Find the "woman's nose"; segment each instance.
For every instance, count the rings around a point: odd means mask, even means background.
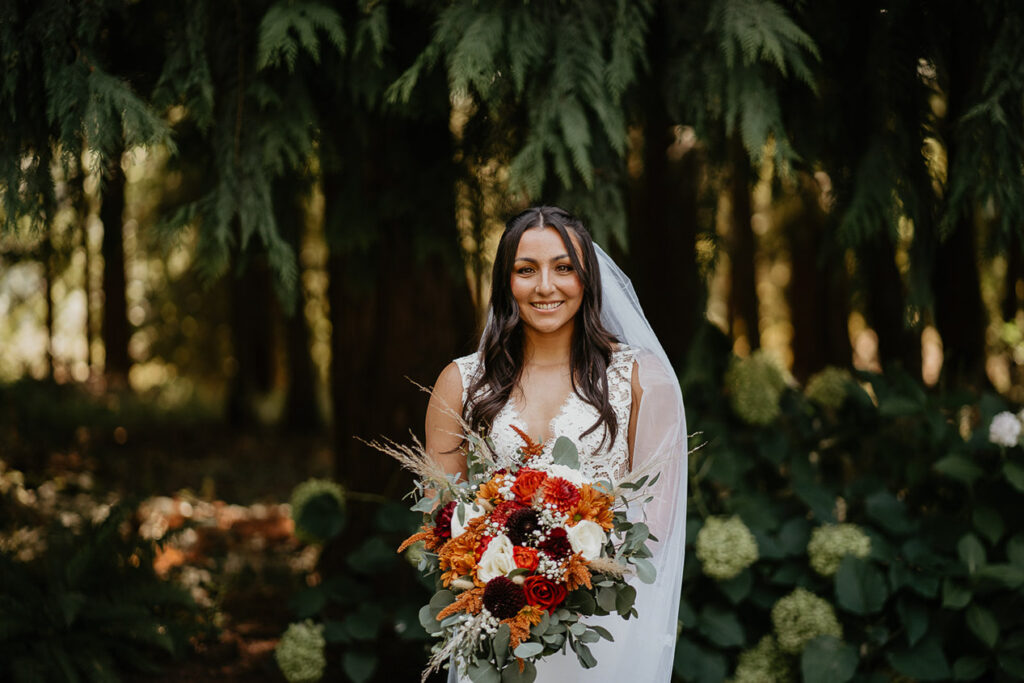
[[[536,290],[538,293],[543,295],[548,294],[554,291],[554,288],[552,283],[550,273],[546,270],[542,270],[540,276]]]

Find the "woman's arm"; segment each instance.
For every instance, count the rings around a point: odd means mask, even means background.
[[[463,443],[462,428],[457,417],[461,410],[463,388],[461,374],[457,365],[453,362],[446,366],[439,376],[432,391],[426,414],[425,427],[425,445],[427,453],[450,474],[460,473],[464,481],[467,476],[467,468],[465,454],[460,447]]]

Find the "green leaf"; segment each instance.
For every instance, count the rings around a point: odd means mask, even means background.
[[[364,683],[372,678],[377,665],[377,656],[373,653],[361,651],[350,651],[345,651],[342,662],[344,672],[353,683]]]
[[[985,506],[980,506],[973,511],[972,518],[974,526],[991,544],[995,545],[1002,536],[1005,529],[1003,519],[995,509]]]
[[[687,638],[681,637],[677,642],[674,659],[673,670],[680,678],[697,683],[720,683],[727,678],[727,664],[723,655],[715,651],[706,649],[697,645]]]
[[[1003,467],[1003,473],[1009,483],[1020,492],[1024,492],[1024,468],[1012,462],[1006,461]]]
[[[591,625],[590,628],[598,634],[602,638],[611,642],[614,642],[614,638],[610,632],[606,629],[600,626],[595,625]]]
[[[538,655],[542,652],[544,648],[542,644],[535,642],[524,642],[517,646],[514,651],[515,656],[523,659]]]
[[[743,645],[745,641],[744,630],[735,612],[710,603],[701,610],[698,622],[698,631],[719,647],[738,647]]]
[[[582,640],[578,640],[575,645],[575,649],[579,662],[584,669],[589,669],[594,668],[597,664],[596,659],[587,645]]]
[[[1018,534],[1010,538],[1006,545],[1006,551],[1009,562],[1018,567],[1024,568],[1024,534]]]
[[[811,531],[811,525],[809,521],[801,517],[798,517],[787,521],[782,527],[779,532],[778,537],[779,544],[787,555],[800,556],[805,555]]]
[[[950,455],[935,462],[933,466],[935,470],[951,478],[961,481],[970,486],[983,474],[983,470],[970,460],[960,455]]]
[[[993,649],[999,637],[999,625],[991,611],[977,604],[971,604],[966,611],[966,620],[969,628],[989,649]]]
[[[536,667],[533,662],[528,661],[524,661],[524,667],[521,673],[517,664],[508,666],[501,672],[501,683],[532,683],[536,680],[537,672]]]
[[[752,573],[748,568],[735,577],[731,579],[715,582],[718,587],[734,605],[743,601],[750,593],[753,586],[753,577]]]
[[[852,556],[845,556],[841,563],[834,580],[838,604],[848,611],[862,615],[875,613],[881,610],[888,596],[888,588],[883,574],[872,564],[865,560]]]
[[[971,681],[975,680],[985,673],[988,667],[985,659],[980,657],[968,656],[962,656],[955,661],[953,668],[953,674],[954,680],[961,681]]]
[[[345,516],[345,510],[343,504],[333,495],[329,493],[323,493],[308,500],[301,508],[295,521],[296,527],[318,541],[326,541],[337,535],[344,528]]]
[[[976,573],[976,577],[980,579],[985,579],[997,582],[1010,589],[1015,590],[1024,585],[1024,568],[1009,564],[1001,563],[999,564],[990,564],[983,567]]]
[[[971,590],[960,585],[954,579],[947,577],[943,582],[943,591],[942,606],[946,608],[960,610],[970,603],[972,596]]]
[[[481,661],[474,665],[470,665],[468,669],[468,673],[470,680],[474,683],[501,683],[501,677],[497,669],[487,661]]]
[[[1019,679],[1024,679],[1024,659],[1013,654],[1001,653],[997,658],[998,663],[1003,670],[1015,677]]]
[[[555,464],[565,465],[573,469],[578,470],[580,466],[578,452],[576,447],[572,440],[564,436],[559,436],[552,449],[552,458]]]
[[[347,630],[342,622],[335,620],[325,620],[323,623],[323,636],[326,642],[331,643],[348,643],[350,640]]]
[[[801,656],[801,669],[804,683],[844,683],[852,678],[856,670],[859,660],[856,649],[850,645],[833,636],[818,636],[808,642]]]
[[[508,655],[508,651],[510,640],[510,627],[506,624],[500,624],[492,642],[492,647],[497,663],[499,667],[503,666]]]
[[[916,523],[908,517],[905,505],[888,491],[879,491],[866,498],[865,504],[868,515],[894,534],[900,535],[912,533],[916,528]]]
[[[887,653],[887,659],[897,671],[909,677],[924,681],[948,680],[951,674],[949,665],[938,638],[933,634],[922,639],[917,645],[905,650]]]
[[[975,573],[988,562],[987,561],[985,548],[975,535],[968,533],[961,538],[957,545],[958,555],[971,574]]]
[[[598,605],[608,612],[612,612],[616,610],[616,606],[618,593],[614,588],[607,587],[609,588],[600,588],[597,592],[596,599]]]
[[[619,589],[616,601],[616,610],[620,616],[626,617],[632,608],[636,598],[636,589],[627,584]]]
[[[299,591],[290,598],[289,603],[292,612],[300,619],[306,619],[317,615],[327,605],[327,597],[324,591],[319,587],[311,587]]]
[[[915,645],[926,633],[929,625],[929,615],[925,604],[918,600],[904,595],[897,601],[897,609],[907,634],[908,641],[911,646]]]
[[[835,515],[836,496],[825,488],[809,480],[795,481],[792,487],[797,496],[809,506],[817,519],[823,522],[836,522]]]
[[[442,628],[436,618],[438,611],[433,610],[430,605],[424,605],[418,612],[419,621],[421,625],[428,634],[432,635],[441,634]]]
[[[635,566],[637,575],[640,581],[646,584],[653,584],[656,578],[656,570],[653,564],[646,559],[638,557],[630,557],[629,561]]]

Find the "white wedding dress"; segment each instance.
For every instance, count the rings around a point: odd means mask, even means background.
[[[618,427],[614,443],[601,445],[604,429],[600,428],[580,437],[599,417],[596,409],[572,391],[551,423],[541,458],[551,458],[551,448],[557,436],[568,436],[577,444],[582,473],[597,480],[619,481],[629,473],[628,427],[631,413],[633,372],[639,372],[643,394],[638,423],[634,449],[634,466],[642,466],[658,453],[674,450],[677,457],[660,461],[655,468],[663,477],[652,492],[656,498],[647,508],[647,522],[660,542],[651,544],[659,579],[653,586],[630,580],[638,591],[636,607],[641,617],[626,621],[616,614],[585,619],[589,623],[602,626],[613,634],[614,642],[602,640],[589,646],[599,665],[586,671],[570,647],[565,654],[550,655],[538,663],[536,683],[618,683],[631,680],[640,683],[669,683],[675,642],[685,520],[685,488],[685,436],[685,422],[680,424],[681,402],[675,377],[668,373],[655,356],[623,344],[613,355],[606,374],[610,401]],[[526,429],[511,400],[497,413],[489,434],[498,453],[513,453],[523,442],[511,425]],[[463,405],[469,400],[468,389],[482,370],[479,352],[455,360],[463,379]],[[469,683],[450,670],[448,683]],[[673,407],[666,413],[658,409],[660,405]]]

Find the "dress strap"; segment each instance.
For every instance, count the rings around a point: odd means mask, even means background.
[[[480,352],[458,358],[453,361],[458,367],[460,372],[462,384],[462,407],[466,405],[469,387],[476,380],[482,369],[480,358]]]

